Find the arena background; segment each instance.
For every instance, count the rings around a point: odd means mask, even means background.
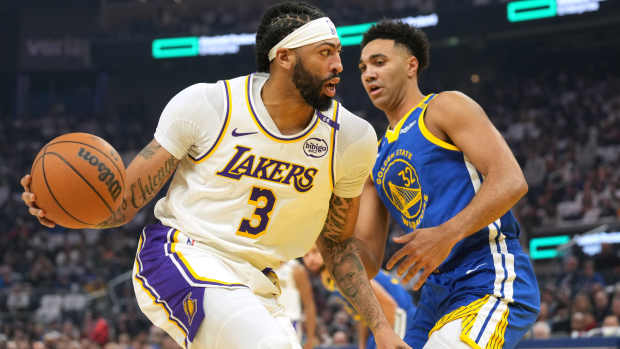
[[[172,96],[187,85],[242,75],[255,70],[253,45],[240,45],[238,52],[219,55],[202,55],[194,45],[176,52],[191,56],[171,58],[153,58],[166,50],[152,46],[155,39],[183,38],[255,32],[260,14],[272,1],[156,0],[0,1],[0,230],[0,348],[174,348],[162,333],[149,325],[136,306],[129,278],[140,227],[153,221],[152,204],[142,210],[132,223],[122,228],[102,231],[45,229],[29,216],[20,198],[19,178],[27,172],[39,148],[53,137],[72,130],[95,133],[112,143],[123,155],[126,166],[134,154],[151,139],[161,109]],[[531,190],[514,209],[523,227],[522,244],[531,254],[541,289],[543,307],[534,331],[519,346],[524,348],[563,347],[620,348],[620,63],[620,0],[564,0],[501,1],[497,0],[327,0],[314,2],[331,17],[339,28],[372,22],[385,18],[416,18],[423,23],[432,43],[431,64],[420,80],[423,93],[459,89],[478,101],[507,140],[525,172]],[[371,105],[359,82],[359,45],[346,46],[342,55],[344,71],[337,95],[349,109],[370,120],[381,135],[386,128],[384,117]],[[355,328],[338,303],[324,293],[314,279],[315,297],[319,310],[319,334],[322,346],[356,347]],[[395,227],[390,234],[401,234]]]

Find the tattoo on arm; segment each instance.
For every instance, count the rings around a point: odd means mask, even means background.
[[[131,183],[127,183],[123,201],[119,208],[109,218],[97,225],[97,228],[103,229],[119,226],[127,222],[128,214],[132,217],[139,209],[143,207],[154,198],[175,171],[179,161],[174,156],[170,156],[163,165],[154,171],[146,171],[142,173]],[[161,146],[158,144],[149,143],[138,155],[137,160],[148,161],[152,159],[156,152]]]
[[[164,165],[157,169],[156,171],[144,173],[139,176],[136,181],[130,184],[132,206],[136,207],[142,207],[148,203],[159,191],[163,187],[176,168],[179,161],[173,156],[172,156],[165,161]]]
[[[125,221],[126,217],[127,205],[127,201],[124,197],[123,200],[119,208],[115,211],[114,211],[110,217],[97,225],[97,229],[103,229],[115,227],[122,225]]]
[[[353,209],[353,199],[340,198],[334,195],[330,202],[330,207],[324,227],[317,241],[317,245],[325,261],[326,267],[333,277],[341,293],[348,299],[365,321],[368,326],[374,331],[387,324],[379,304],[372,290],[364,267],[360,257],[356,239],[351,237],[347,238],[347,228],[350,220],[349,210]],[[357,216],[353,215],[353,219]]]
[[[161,148],[161,145],[153,142],[150,142],[146,147],[142,149],[138,155],[145,159],[151,159],[154,155],[157,150]]]

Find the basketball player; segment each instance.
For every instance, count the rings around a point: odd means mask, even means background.
[[[153,139],[130,164],[127,170],[125,201],[119,212],[98,227],[105,228],[125,224],[150,200],[174,173],[167,195],[156,204],[155,213],[160,222],[146,227],[140,235],[133,274],[134,288],[139,306],[149,319],[183,346],[191,348],[250,348],[273,349],[301,347],[277,300],[280,290],[273,270],[283,262],[303,255],[316,241],[329,269],[341,277],[345,275],[355,287],[345,295],[368,322],[382,348],[408,348],[391,328],[371,290],[353,235],[361,190],[376,155],[376,136],[370,124],[352,114],[333,99],[342,67],[340,56],[341,45],[332,22],[318,8],[302,3],[283,3],[270,8],[262,18],[256,38],[258,73],[209,84],[203,83],[190,86],[173,97],[162,113]],[[22,179],[25,190],[22,198],[44,225],[53,225],[35,205],[36,199],[28,189],[29,179],[28,175]],[[344,259],[350,262],[347,270],[333,269]]]
[[[405,342],[409,344],[414,328],[413,318],[416,308],[409,293],[404,287],[400,285],[398,279],[397,280],[381,269],[378,274],[371,281],[371,286],[381,306],[384,313],[396,332]],[[303,260],[306,267],[314,274],[318,274],[325,289],[342,298],[340,291],[335,285],[335,281],[325,268],[323,259],[317,248],[314,247],[304,255]],[[377,348],[372,334],[369,335],[367,326],[360,320],[360,316],[355,311],[345,300],[344,305],[345,310],[358,322],[358,347],[361,349],[372,349]]]
[[[418,85],[418,75],[429,64],[429,43],[424,33],[418,29],[402,23],[388,21],[375,25],[364,35],[359,65],[362,83],[372,103],[385,113],[390,126],[379,143],[379,154],[363,192],[357,236],[373,247],[376,261],[382,261],[385,247],[387,218],[390,214],[407,233],[393,240],[403,246],[388,260],[387,268],[395,268],[405,284],[418,274],[414,289],[421,289],[421,297],[415,317],[416,333],[415,340],[409,343],[414,348],[513,348],[534,322],[539,308],[539,295],[537,283],[529,258],[522,250],[518,239],[520,228],[510,209],[528,190],[521,170],[509,147],[478,104],[463,93],[452,91],[424,95]],[[366,267],[375,270],[377,265]]]
[[[312,289],[312,285],[306,268],[296,259],[292,259],[275,270],[278,277],[281,290],[281,294],[279,300],[292,323],[298,338],[302,342],[305,336],[305,341],[303,345],[304,349],[311,349],[319,344],[316,335],[316,306]]]

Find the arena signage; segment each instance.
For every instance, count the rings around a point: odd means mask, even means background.
[[[532,238],[529,243],[529,248],[530,256],[533,260],[540,259],[546,259],[561,257],[561,252],[566,246],[572,242],[581,247],[584,252],[589,255],[595,255],[601,251],[601,244],[605,243],[614,244],[620,243],[620,232],[603,232],[589,234],[577,235],[571,238],[569,235],[561,235]]]
[[[156,59],[214,55],[237,54],[242,46],[247,46],[254,45],[256,33],[243,33],[239,34],[230,34],[214,36],[197,36],[155,39],[152,43],[152,56]],[[343,46],[351,46],[360,44],[364,33],[376,22],[346,26],[341,26],[336,28]],[[402,21],[416,26],[421,28],[436,26],[439,20],[437,14],[433,13],[428,15],[414,16],[401,18]]]
[[[507,17],[510,22],[526,21],[544,18],[559,16],[579,14],[598,11],[601,8],[599,2],[604,0],[523,0],[521,1],[514,1],[507,4]]]

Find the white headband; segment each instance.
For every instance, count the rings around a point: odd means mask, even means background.
[[[338,38],[337,32],[334,23],[327,17],[322,17],[311,21],[298,28],[289,34],[274,46],[270,50],[268,56],[270,62],[275,58],[277,50],[282,47],[287,48],[296,48],[328,39]]]

